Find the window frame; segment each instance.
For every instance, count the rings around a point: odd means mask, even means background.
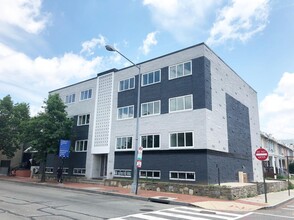
[[[139,178],[142,179],[155,179],[160,180],[161,178],[161,171],[159,170],[140,170],[139,173]],[[147,173],[149,172],[152,172],[152,177],[148,177]],[[155,177],[154,174],[156,172],[157,172],[159,173],[159,177]],[[142,176],[142,172],[146,172],[146,177],[144,176]]]
[[[92,88],[90,89],[82,90],[80,93],[80,101],[84,101],[87,100],[92,99],[93,93],[93,89]],[[85,96],[87,97],[84,97]]]
[[[45,173],[49,174],[53,174],[54,172],[54,167],[45,167]],[[49,170],[51,171],[48,171]]]
[[[189,95],[180,96],[169,98],[169,113],[173,113],[180,112],[189,111],[193,110],[193,94],[187,94]],[[190,101],[191,106],[190,108],[186,108],[186,99],[187,97],[191,97],[191,103]],[[177,102],[178,104],[180,101],[183,103],[183,107],[185,108],[182,109],[180,109],[178,110]],[[171,104],[172,100],[175,100],[175,110],[171,110],[171,106],[172,106]]]
[[[134,106],[135,105],[128,105],[130,106],[126,106],[117,108],[117,120],[125,120],[134,118],[134,109],[135,111]],[[128,111],[127,109],[128,113],[128,117],[122,118],[124,117],[120,118],[119,115],[120,117],[120,110],[121,108],[123,112],[125,108],[126,109],[127,107]],[[133,110],[133,112],[131,116],[130,115],[130,108],[132,108]],[[122,115],[123,117],[123,114]]]
[[[135,81],[135,77],[131,77],[123,80],[120,80],[118,83],[118,92],[121,92],[129,90],[135,89],[136,82]],[[125,89],[125,84],[127,80],[128,82],[128,88]],[[131,87],[131,79],[133,79],[133,87]],[[121,82],[123,82],[123,88],[121,91]]]
[[[73,94],[66,95],[65,100],[65,104],[68,104],[75,103],[75,93],[71,93]]]
[[[194,146],[194,132],[192,131],[182,131],[178,132],[170,132],[169,135],[169,148],[172,149],[179,149],[183,148],[181,149],[193,148]],[[191,133],[192,139],[192,146],[187,146],[187,136],[185,136],[189,133]],[[179,139],[178,134],[184,134],[184,144],[183,146],[179,146]],[[176,139],[177,138],[176,142],[177,146],[172,146],[172,135],[175,134],[177,135]]]
[[[88,148],[88,139],[82,139],[80,140],[76,140],[75,143],[75,152],[87,152]],[[77,145],[80,141],[81,142],[83,143],[82,150],[77,150]],[[85,143],[87,143],[86,146],[86,150],[85,147]]]
[[[80,126],[89,125],[90,121],[90,114],[86,114],[82,115],[78,115],[77,120],[77,126]],[[85,117],[85,123],[83,124],[82,125],[80,117]]]
[[[160,115],[161,113],[161,100],[158,100],[149,102],[141,103],[141,117],[147,117],[151,116]],[[153,113],[151,114],[149,114],[143,115],[143,105],[147,105],[147,112],[149,112],[149,110],[148,109],[150,104],[152,104],[152,109]],[[155,103],[160,103],[158,104],[159,106],[159,111],[158,113],[154,113],[155,105]]]
[[[144,150],[151,150],[155,149],[156,150],[161,148],[161,135],[159,134],[148,134],[144,135],[141,135],[140,137],[140,141],[141,145],[139,146],[142,146]],[[150,148],[148,148],[148,136],[152,136],[152,147]],[[154,147],[155,142],[155,138],[153,137],[158,136],[159,138],[159,147]],[[143,146],[143,137],[146,137],[146,147]]]
[[[152,85],[158,83],[162,82],[161,81],[161,69],[160,69],[146,73],[142,74],[141,81],[141,85],[142,87]],[[157,72],[159,72],[159,81],[157,81],[155,82],[156,71]],[[153,75],[153,82],[151,83],[149,83],[149,75]],[[147,76],[147,82],[145,85],[144,82],[144,76]]]
[[[131,136],[118,136],[120,137],[116,137],[115,148],[116,151],[125,151],[132,150],[133,148],[133,137]],[[125,138],[126,140],[126,146],[125,150],[124,148],[117,148],[118,144],[118,139],[122,139],[120,140],[123,141],[121,140]],[[131,140],[131,148],[128,148],[128,141],[129,137]]]
[[[131,178],[132,176],[132,170],[130,169],[114,169],[114,176],[113,174],[114,177],[125,178]],[[117,170],[118,171],[125,173],[125,175],[116,174]],[[130,175],[126,175],[129,173],[130,173]]]
[[[75,175],[84,176],[86,173],[86,168],[73,168],[73,175]],[[79,170],[78,171],[80,170],[82,172],[75,172],[75,171]]]
[[[189,61],[184,62],[169,66],[169,75],[168,73],[169,80],[171,80],[179,78],[188,76],[192,75],[192,62],[191,60]],[[190,72],[189,74],[185,74],[185,64],[186,64],[189,63],[190,65]],[[176,75],[175,77],[171,77],[171,68],[174,68],[175,66]],[[178,66],[182,66],[182,75],[179,76],[178,73],[178,68],[181,68]]]
[[[196,172],[192,171],[169,171],[169,180],[184,181],[196,181]],[[187,178],[188,174],[193,174],[194,176],[194,178],[193,179],[189,179]],[[172,178],[172,173],[176,173],[178,177],[176,178]],[[185,178],[183,179],[184,178],[180,178],[180,174],[185,174]]]

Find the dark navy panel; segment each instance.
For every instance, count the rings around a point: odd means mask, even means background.
[[[191,171],[196,173],[196,182],[206,184],[207,182],[207,157],[205,151],[185,150],[170,150],[166,151],[143,151],[142,169],[145,170],[161,170],[161,181],[175,181],[173,180],[169,180],[169,171]],[[132,152],[115,152],[115,160],[114,169],[133,169],[134,153]],[[193,181],[184,181],[189,183],[196,183]]]
[[[65,168],[69,168],[69,174],[67,175],[72,175],[73,168],[85,168],[86,166],[86,152],[70,152],[70,154],[69,158],[65,158],[64,161],[64,166]],[[48,153],[46,166],[49,167],[54,167],[54,174],[56,174],[56,171],[59,166],[62,166],[62,159],[58,157],[58,155],[53,154],[49,154]]]
[[[79,116],[74,116],[74,120],[73,133],[72,131],[74,138],[74,139],[79,140],[83,140],[88,139],[89,125],[87,125],[77,126],[77,117]]]
[[[252,156],[252,148],[251,143],[250,126],[249,111],[248,107],[243,104],[226,93],[226,104],[227,122],[228,144],[229,152],[236,156],[235,157],[248,160],[248,162],[244,165],[246,168],[250,178],[253,179]]]
[[[163,67],[161,70],[161,82],[146,86],[141,87],[141,91],[140,102],[142,103],[154,101],[161,100],[161,114],[169,113],[169,98],[193,94],[193,109],[197,109],[206,108],[210,110],[212,109],[211,96],[211,80],[210,61],[205,57],[200,57],[192,60],[192,75],[178,78],[170,80],[168,79],[169,71],[169,67]],[[136,106],[135,107],[135,118],[136,116],[137,90],[137,82],[135,89],[124,91],[118,93],[118,97],[117,106],[120,107],[132,105]],[[136,83],[138,79],[138,76],[136,76]]]
[[[200,57],[192,60],[193,90],[193,109],[197,109],[206,108],[210,110],[212,109],[211,96],[211,80],[210,61],[205,57]]]

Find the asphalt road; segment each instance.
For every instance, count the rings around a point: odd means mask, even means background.
[[[129,215],[133,214],[159,210],[174,207],[169,205],[137,200],[121,197],[82,192],[59,188],[52,188],[44,186],[29,185],[13,182],[0,181],[0,220],[47,220],[52,219],[64,220],[62,219],[89,220],[106,219]]]

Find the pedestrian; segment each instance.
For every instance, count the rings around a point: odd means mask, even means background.
[[[60,167],[58,167],[57,172],[57,179],[58,183],[62,183],[62,168]]]

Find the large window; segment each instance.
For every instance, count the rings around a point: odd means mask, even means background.
[[[78,116],[77,125],[79,126],[84,125],[88,125],[90,120],[90,114],[86,114],[88,115],[82,115]]]
[[[142,86],[150,85],[156,83],[160,82],[161,80],[161,74],[160,70],[158,70],[153,72],[147,73],[142,75]]]
[[[190,75],[192,74],[192,70],[191,72],[192,66],[191,61],[187,62],[179,64],[172,66],[169,67],[169,79],[173,79],[185,76]]]
[[[140,178],[151,179],[160,179],[161,175],[161,172],[157,170],[140,170],[139,176]]]
[[[160,101],[153,101],[155,102],[142,103],[141,106],[141,116],[156,115],[160,114]]]
[[[141,136],[141,145],[142,147],[147,149],[158,148],[160,147],[160,135],[144,135],[146,136]]]
[[[124,119],[133,118],[134,116],[134,106],[128,106],[124,107],[118,108],[118,119]]]
[[[89,99],[92,97],[92,89],[87,89],[89,90],[81,91],[81,93],[80,100],[84,100]]]
[[[169,175],[169,179],[172,180],[190,181],[195,181],[196,179],[196,177],[195,172],[183,171],[170,171]]]
[[[192,147],[193,145],[193,133],[191,132],[185,132],[181,133],[174,133],[170,134],[170,146],[171,148],[178,147]]]
[[[123,150],[132,149],[132,137],[117,137],[116,142],[116,149],[119,150]]]
[[[191,110],[193,105],[193,100],[192,102],[193,96],[191,95],[187,95],[185,96],[170,98],[169,101],[169,112],[174,112],[178,111]]]
[[[67,104],[75,102],[75,94],[69,94],[71,95],[67,95],[65,100],[65,104]]]
[[[131,175],[132,171],[128,169],[115,169],[114,172],[114,177],[131,177]]]
[[[77,140],[75,143],[75,152],[83,152],[87,151],[87,147],[88,141],[86,140]]]
[[[132,78],[130,78],[125,80],[121,80],[119,83],[119,92],[127,90],[134,89],[135,85],[134,81],[134,77]]]
[[[86,169],[84,168],[73,168],[73,174],[76,175],[85,175],[86,171]]]

